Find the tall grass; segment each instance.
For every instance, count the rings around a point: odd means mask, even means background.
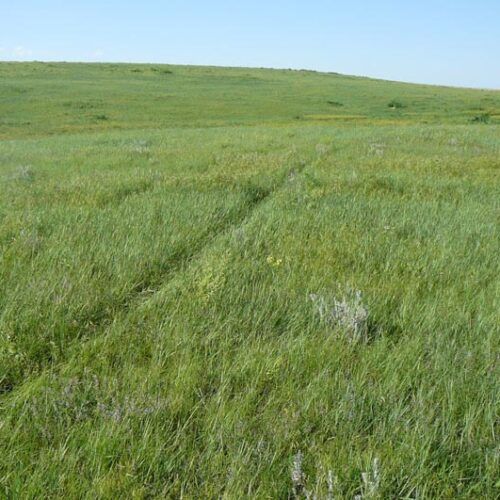
[[[500,331],[499,184],[500,133],[496,124],[422,124],[426,109],[411,124],[343,125],[298,122],[214,127],[206,116],[205,127],[150,130],[111,130],[110,118],[99,132],[42,137],[53,129],[49,119],[46,131],[25,128],[26,138],[0,141],[0,491],[8,498],[303,498],[496,498],[498,491],[497,403],[498,399],[498,339]],[[237,77],[295,82],[310,77],[299,73],[176,68],[161,84],[174,86],[181,73],[201,72],[214,95]],[[106,85],[134,89],[128,78],[160,78],[156,71],[130,72],[120,81],[121,65]],[[404,85],[360,81],[361,86],[403,98]],[[105,70],[91,66],[56,65],[42,70],[64,75]],[[32,77],[32,65],[0,68],[19,80]],[[379,119],[385,120],[388,99],[383,97]],[[447,99],[462,91],[438,89]],[[458,118],[442,114],[434,119],[446,122]],[[313,96],[300,87],[305,102]],[[348,108],[348,92],[339,98]],[[109,117],[121,111],[116,102]],[[70,92],[68,82],[58,92]]]

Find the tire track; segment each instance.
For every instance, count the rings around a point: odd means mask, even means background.
[[[78,328],[78,332],[64,348],[68,352],[73,351],[79,344],[83,346],[86,342],[103,334],[115,320],[155,294],[169,281],[173,279],[178,273],[187,267],[218,239],[233,231],[250,219],[256,210],[305,169],[306,163],[302,161],[297,161],[295,166],[287,169],[281,174],[281,178],[268,189],[262,187],[247,181],[246,186],[241,186],[247,198],[237,212],[216,224],[214,230],[205,235],[188,247],[182,248],[172,254],[164,261],[153,265],[144,273],[140,282],[131,288],[126,298],[114,304],[112,308],[99,309],[83,317],[76,319],[79,323],[87,326]],[[51,360],[56,356],[48,356],[39,363],[37,369],[19,373],[8,374],[0,380],[0,398],[14,391],[28,380],[38,376],[42,373],[51,365]],[[65,363],[69,357],[65,356],[54,364],[57,366]]]

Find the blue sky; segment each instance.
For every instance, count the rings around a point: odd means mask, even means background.
[[[301,0],[234,1],[224,0],[108,0],[0,0],[0,60],[39,60],[152,62],[312,69],[406,81],[479,87],[500,88],[500,0]]]

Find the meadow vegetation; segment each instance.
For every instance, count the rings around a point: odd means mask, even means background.
[[[9,498],[409,498],[496,498],[499,494],[498,410],[500,307],[500,91],[421,86],[304,71],[112,64],[0,63],[0,495]]]

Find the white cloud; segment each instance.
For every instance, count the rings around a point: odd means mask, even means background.
[[[25,58],[30,56],[33,54],[32,50],[26,48],[20,45],[14,48],[12,52],[12,56],[18,58]]]

